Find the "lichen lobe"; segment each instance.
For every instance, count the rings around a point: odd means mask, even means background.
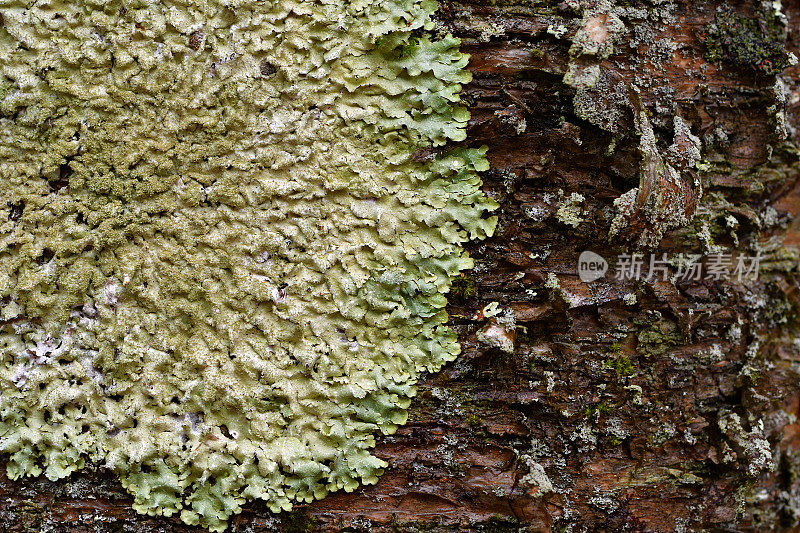
[[[481,194],[478,172],[488,167],[482,150],[459,149],[422,162],[411,156],[419,149],[463,138],[468,112],[457,104],[459,89],[469,78],[457,39],[419,37],[431,27],[432,1],[282,2],[149,3],[140,1],[0,3],[0,392],[0,451],[9,454],[8,476],[40,475],[61,479],[90,461],[117,471],[140,513],[172,515],[219,532],[248,499],[262,499],[275,511],[363,483],[374,483],[386,464],[369,453],[376,432],[391,433],[404,422],[419,372],[437,370],[460,351],[455,334],[446,326],[445,297],[455,276],[472,264],[460,245],[493,232],[495,203]]]

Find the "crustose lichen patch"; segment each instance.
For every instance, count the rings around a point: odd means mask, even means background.
[[[437,370],[460,351],[456,336],[446,325],[445,297],[455,276],[472,265],[460,245],[493,232],[495,203],[481,194],[478,172],[488,167],[482,150],[460,149],[421,161],[412,154],[426,147],[464,138],[468,112],[457,104],[461,85],[470,80],[456,38],[425,38],[436,3],[427,0],[160,2],[140,0],[0,1],[0,451],[6,454],[9,477],[45,474],[50,480],[65,477],[89,461],[114,469],[133,496],[137,512],[179,516],[219,532],[248,499],[262,499],[274,511],[376,480],[386,464],[369,453],[377,433],[391,433],[404,422],[419,373]]]

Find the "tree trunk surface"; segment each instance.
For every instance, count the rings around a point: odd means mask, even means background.
[[[677,0],[554,1],[550,0],[442,1],[437,31],[461,37],[475,80],[461,94],[472,112],[467,144],[487,147],[492,169],[484,174],[485,190],[501,203],[497,235],[468,247],[477,267],[457,281],[448,308],[464,349],[458,360],[421,382],[408,423],[394,435],[379,438],[375,453],[390,464],[377,485],[341,492],[276,516],[256,501],[231,520],[230,531],[791,531],[800,525],[800,385],[799,181],[800,70],[790,52],[800,55],[800,2]],[[55,484],[42,477],[9,482],[0,460],[0,532],[200,531],[173,518],[139,516],[131,508],[131,499],[110,471],[87,469]],[[759,278],[681,276],[677,266],[669,267],[673,278],[620,276],[631,253],[641,252],[647,274],[650,259],[720,251],[733,252],[732,263],[761,255]],[[588,283],[578,278],[578,256],[589,249],[610,261],[606,276]]]

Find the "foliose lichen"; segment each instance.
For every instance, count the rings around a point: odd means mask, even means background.
[[[460,352],[455,333],[446,325],[445,296],[458,272],[473,266],[461,243],[493,233],[496,203],[481,194],[479,172],[489,167],[482,150],[459,149],[428,158],[416,157],[419,149],[464,139],[468,111],[458,105],[460,86],[471,79],[457,38],[430,39],[435,2],[427,0],[150,1],[146,0],[0,0],[0,452],[8,454],[7,473],[12,478],[43,473],[50,479],[61,479],[90,461],[115,470],[140,513],[180,516],[184,522],[220,531],[247,500],[262,499],[274,511],[376,480],[387,464],[369,453],[378,432],[391,433],[404,422],[419,373],[438,370]]]

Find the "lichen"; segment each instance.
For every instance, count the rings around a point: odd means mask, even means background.
[[[428,0],[174,2],[119,0],[75,2],[1,0],[0,5],[0,277],[0,452],[7,453],[10,478],[43,473],[50,479],[63,478],[89,461],[115,470],[141,514],[172,515],[219,532],[248,499],[262,499],[275,512],[338,490],[375,482],[387,464],[369,453],[377,433],[391,433],[404,422],[419,373],[437,370],[460,353],[456,335],[446,324],[445,296],[458,272],[473,266],[461,243],[493,233],[496,203],[481,194],[479,172],[488,167],[483,150],[462,149],[420,159],[419,149],[465,138],[467,111],[458,105],[460,87],[470,79],[457,38],[427,38],[436,4]]]
[[[751,429],[746,432],[741,418],[737,413],[726,411],[721,413],[718,419],[718,426],[721,431],[741,453],[746,464],[746,473],[752,477],[756,477],[764,472],[770,472],[776,470],[776,464],[773,457],[772,448],[766,437],[763,419],[756,420],[751,416],[749,421]],[[728,453],[735,459],[734,452],[729,448]]]
[[[625,25],[615,12],[616,6],[609,0],[590,1],[582,0],[574,6],[583,14],[578,29],[572,37],[569,52],[569,60],[563,79],[565,84],[575,89],[574,108],[577,116],[610,132],[617,132],[625,102],[618,87],[605,76],[601,63],[614,53],[615,45],[626,32]]]
[[[635,320],[637,327],[637,351],[643,355],[662,355],[680,342],[681,336],[678,325],[674,322],[666,318],[662,318],[660,312],[653,316],[644,320]]]
[[[585,197],[578,193],[574,192],[559,203],[556,213],[556,218],[563,224],[576,228],[584,221],[583,214],[583,209],[580,205],[585,201]]]
[[[705,40],[706,49],[705,58],[712,62],[725,61],[739,68],[764,75],[776,75],[790,65],[792,59],[785,47],[785,21],[779,8],[773,12],[768,11],[758,18],[747,18],[729,9],[718,11],[713,23],[709,26]]]
[[[522,463],[527,467],[528,471],[525,475],[520,478],[520,484],[527,487],[534,489],[536,495],[542,495],[550,492],[554,492],[555,488],[552,482],[547,475],[542,465],[537,462],[529,455],[522,455],[520,458]]]
[[[625,230],[630,230],[637,218],[641,219],[639,223],[645,226],[638,236],[636,244],[640,248],[655,248],[668,230],[686,226],[694,219],[699,199],[702,194],[702,184],[696,173],[702,149],[701,140],[694,135],[686,122],[677,115],[673,117],[674,133],[673,143],[664,155],[659,151],[653,129],[635,91],[630,92],[638,112],[637,127],[641,135],[639,148],[642,158],[639,187],[625,193],[614,201],[616,213],[609,232],[611,238],[623,235]]]

